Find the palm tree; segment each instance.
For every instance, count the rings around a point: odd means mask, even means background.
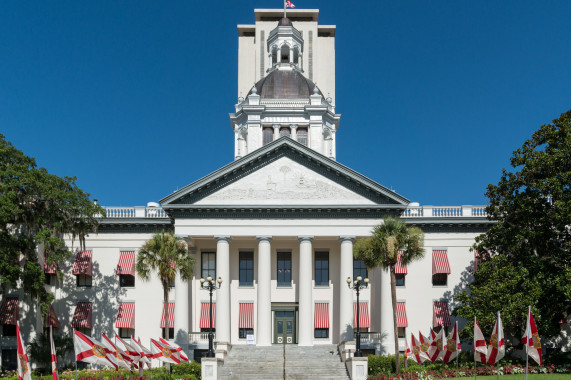
[[[424,256],[424,250],[423,246],[424,242],[423,232],[418,227],[410,227],[406,225],[399,219],[391,217],[386,217],[382,223],[374,227],[371,237],[358,240],[354,246],[354,257],[364,262],[367,268],[372,268],[379,267],[383,269],[389,269],[391,282],[391,293],[393,313],[394,337],[397,371],[397,375],[400,374],[400,368],[396,303],[396,283],[395,266],[397,263],[399,255],[399,251],[402,251],[400,260],[402,265],[406,265],[413,261],[420,259]]]
[[[161,282],[163,288],[164,302],[164,313],[165,325],[164,329],[165,339],[169,337],[168,331],[169,321],[168,309],[169,293],[169,284],[175,281],[177,269],[182,280],[187,281],[192,278],[194,269],[194,259],[189,252],[186,243],[174,236],[173,232],[166,232],[162,231],[157,233],[140,248],[136,263],[136,271],[139,277],[144,281],[148,281],[153,273],[157,274]]]

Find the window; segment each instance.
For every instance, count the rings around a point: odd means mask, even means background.
[[[78,274],[76,277],[76,283],[77,287],[91,287],[92,285],[92,278],[90,275],[82,274]]]
[[[211,330],[207,327],[205,328],[200,328],[200,331],[203,333],[207,333]],[[216,328],[214,326],[212,329],[213,334],[214,333],[216,332]]]
[[[174,288],[175,286],[176,281],[174,278],[173,280],[169,280],[169,285],[168,283],[169,288]]]
[[[169,335],[168,339],[174,339],[174,328],[169,328]],[[165,338],[165,333],[164,328],[161,328],[161,332],[163,340],[168,338]]]
[[[2,349],[1,354],[2,352],[2,371],[16,371],[17,369],[18,364],[17,359],[17,349]]]
[[[253,329],[249,328],[240,328],[239,331],[239,338],[242,339],[246,339],[247,337],[247,335],[253,335]]]
[[[91,336],[91,328],[76,328],[74,329],[80,332],[85,335],[90,336]]]
[[[292,267],[291,252],[277,252],[277,287],[287,287],[291,286],[291,273]]]
[[[281,129],[280,127],[280,133],[279,131],[280,137],[286,136],[289,137],[291,136],[291,133],[290,128],[286,127],[282,127]]]
[[[44,273],[44,283],[47,285],[55,285],[55,283],[56,275],[47,273]]]
[[[315,252],[315,286],[329,286],[329,252]]]
[[[406,275],[404,274],[395,274],[396,280],[396,286],[405,286],[405,281]]]
[[[239,286],[252,286],[253,284],[254,261],[253,256],[253,252],[239,252]]]
[[[301,144],[307,146],[308,144],[308,133],[307,128],[298,128],[297,131],[297,141]]]
[[[368,271],[364,263],[360,260],[355,260],[354,258],[353,265],[353,280],[357,280],[355,279],[360,275],[363,279],[368,278]]]
[[[435,286],[446,286],[447,284],[447,274],[445,273],[436,273],[438,274],[433,274],[432,279],[432,285]]]
[[[273,141],[273,137],[274,131],[273,133],[273,128],[269,127],[265,127],[264,129],[263,127],[263,145],[266,145],[272,142]]]
[[[16,335],[16,325],[8,324],[3,324],[2,327],[2,335],[8,337],[10,336],[15,337]]]
[[[121,274],[120,276],[119,274],[120,286],[121,287],[134,287],[135,285],[135,277],[132,275]]]
[[[135,329],[127,328],[119,328],[119,332],[118,334],[120,338],[124,338],[127,339],[131,337],[131,336],[135,336]]]
[[[205,279],[209,276],[216,280],[216,256],[215,252],[202,252],[201,257],[201,278]]]
[[[328,338],[329,329],[327,328],[316,328],[314,331],[314,337],[317,338]]]
[[[398,327],[398,338],[406,338],[406,328],[404,327]]]

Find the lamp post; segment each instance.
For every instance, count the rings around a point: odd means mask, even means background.
[[[346,281],[349,288],[356,291],[357,299],[357,319],[356,346],[355,357],[363,357],[360,347],[361,339],[360,332],[360,315],[359,317],[360,309],[359,300],[360,290],[368,286],[369,282],[368,278],[363,279],[361,276],[358,276],[354,282],[349,276]]]
[[[213,334],[212,327],[213,323],[212,316],[213,315],[212,310],[212,296],[215,289],[219,289],[222,283],[222,279],[220,276],[216,282],[210,275],[206,279],[202,278],[200,280],[202,290],[203,289],[209,291],[210,299],[210,305],[209,303],[210,310],[209,314],[210,320],[208,337],[209,343],[209,348],[206,357],[215,357],[213,346]]]

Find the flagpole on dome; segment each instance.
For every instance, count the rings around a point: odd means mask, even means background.
[[[288,17],[286,15],[286,0],[283,1],[284,7],[284,18]]]

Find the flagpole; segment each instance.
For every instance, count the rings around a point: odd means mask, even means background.
[[[149,365],[151,374],[151,380],[153,380],[152,369],[152,356],[148,359],[150,359]],[[151,347],[152,343],[150,339],[150,341],[150,347],[153,348]],[[151,352],[152,354],[152,351]]]
[[[498,334],[498,338],[499,338],[500,324],[500,311],[498,311],[497,328],[497,329],[496,333]],[[499,380],[499,358],[497,361],[497,380]],[[499,356],[499,339],[497,345],[498,343],[497,352],[498,350],[497,356]]]
[[[119,355],[117,345],[117,334],[115,334],[114,341],[115,339],[115,343],[116,357],[118,361],[116,370],[115,379],[116,380],[117,378],[118,371],[119,365]]]
[[[529,356],[528,352],[530,335],[528,329],[528,328],[530,324],[530,320],[531,306],[528,306],[528,315],[527,320],[525,333],[526,335],[526,380],[528,379],[528,360]]]
[[[286,15],[286,0],[284,0],[284,18],[288,17]]]
[[[458,378],[458,366],[459,354],[460,354],[458,351],[459,338],[458,327],[458,321],[456,321],[456,325],[455,328],[456,334],[453,338],[455,342],[456,356],[456,378]]]
[[[72,329],[72,330],[74,342],[74,355],[75,359],[76,375],[76,380],[78,379],[78,374],[77,357],[77,353],[75,351],[75,328]]]

